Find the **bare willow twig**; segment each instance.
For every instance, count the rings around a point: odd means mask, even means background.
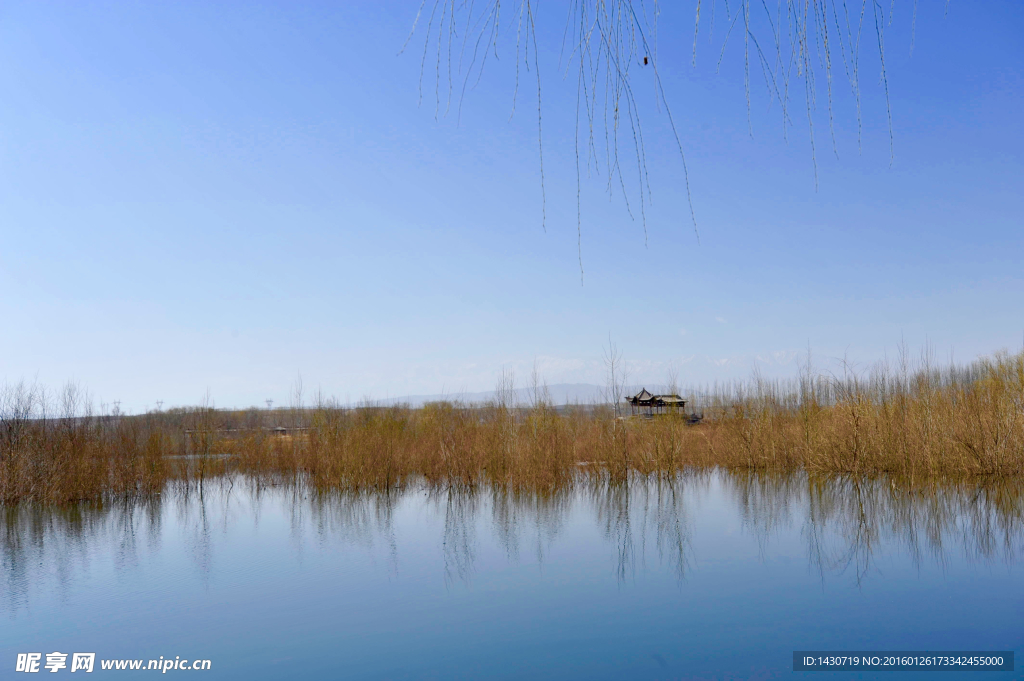
[[[648,7],[643,0],[572,0],[563,34],[560,61],[565,60],[563,77],[575,77],[577,97],[576,117],[577,247],[582,283],[583,175],[606,173],[608,195],[620,194],[631,219],[636,205],[646,244],[649,238],[646,207],[652,200],[643,121],[634,83],[638,66],[652,83],[655,107],[665,115],[681,162],[690,217],[698,243],[699,235],[683,142],[664,88],[657,49],[658,1]],[[818,176],[814,127],[818,72],[824,73],[829,131],[834,152],[838,158],[833,91],[833,70],[839,61],[855,100],[859,149],[862,135],[859,59],[868,0],[861,0],[859,16],[852,20],[847,0],[778,0],[774,15],[766,0],[723,1],[727,25],[717,62],[720,69],[733,30],[743,31],[743,77],[749,129],[753,135],[751,68],[760,68],[770,106],[779,102],[784,137],[792,123],[789,114],[791,77],[802,79],[811,157],[816,188]],[[450,110],[457,80],[459,117],[470,81],[479,82],[490,53],[497,59],[499,38],[503,29],[501,0],[434,0],[426,26],[420,72],[420,101],[428,52],[435,49],[435,115]],[[514,115],[519,94],[520,68],[534,71],[537,89],[537,128],[542,228],[547,231],[546,191],[544,171],[543,103],[538,32],[538,0],[504,0],[513,4],[505,29],[515,33],[515,81],[510,114]],[[884,29],[892,22],[895,0],[887,10],[879,0],[871,0],[888,122],[891,166],[895,155],[892,116],[884,54]],[[696,0],[691,63],[696,64],[701,21],[707,16],[709,42],[713,39],[717,0]],[[625,140],[636,163],[636,180],[628,180],[622,171],[620,146]],[[426,10],[424,0],[416,15],[406,47]],[[916,0],[912,20],[916,28]]]

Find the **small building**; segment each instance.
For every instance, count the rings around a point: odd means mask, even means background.
[[[630,403],[632,415],[650,418],[655,415],[668,414],[679,414],[683,413],[686,401],[677,394],[670,394],[654,395],[644,388],[634,396],[625,398]]]
[[[309,427],[303,426],[291,426],[287,427],[281,426],[264,428],[264,432],[268,432],[272,435],[277,437],[296,436],[305,436],[309,430]]]

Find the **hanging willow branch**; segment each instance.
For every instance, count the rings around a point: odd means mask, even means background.
[[[659,8],[656,0],[572,0],[562,39],[563,78],[576,80],[575,132],[578,252],[582,282],[582,174],[606,174],[608,193],[620,192],[630,217],[637,209],[647,242],[647,205],[652,201],[645,143],[634,75],[639,68],[649,74],[657,109],[666,117],[683,167],[686,193],[695,236],[699,238],[683,144],[663,88],[657,46]],[[830,137],[834,153],[838,154],[834,128],[833,73],[839,61],[856,103],[859,148],[861,139],[860,54],[868,11],[873,19],[889,125],[890,163],[894,157],[892,123],[884,56],[884,30],[891,21],[895,2],[887,9],[877,0],[848,3],[843,0],[777,0],[771,7],[767,0],[696,0],[692,63],[696,63],[702,21],[706,21],[709,44],[714,42],[716,14],[724,12],[725,30],[718,58],[719,68],[733,34],[743,32],[744,86],[751,134],[751,64],[760,69],[770,106],[778,101],[784,134],[792,124],[790,109],[793,80],[802,81],[815,184],[817,188],[817,157],[813,116],[817,97],[817,74],[824,74]],[[449,114],[456,98],[459,117],[467,90],[479,82],[489,57],[497,58],[501,33],[515,32],[515,84],[512,96],[512,116],[518,100],[522,70],[533,73],[537,94],[537,127],[542,203],[542,227],[546,230],[546,200],[543,157],[542,96],[537,37],[537,0],[458,0],[434,0],[427,13],[428,1],[423,0],[403,51],[425,18],[425,26],[420,71],[420,102],[428,61],[433,61],[435,117]],[[626,177],[634,174],[637,189],[631,200]]]

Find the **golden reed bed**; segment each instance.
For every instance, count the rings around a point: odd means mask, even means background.
[[[493,485],[540,492],[565,488],[590,475],[624,480],[630,475],[672,474],[691,467],[863,475],[887,474],[910,480],[1020,476],[1024,471],[1024,357],[1023,353],[980,360],[969,366],[894,372],[882,367],[865,376],[805,376],[788,383],[757,380],[699,397],[705,420],[694,427],[677,418],[618,419],[610,406],[556,407],[540,402],[526,408],[502,399],[483,406],[436,402],[422,408],[365,406],[351,409],[325,405],[306,409],[229,411],[200,407],[132,416],[84,414],[77,390],[68,387],[55,401],[24,385],[8,387],[0,394],[0,503],[102,501],[156,494],[171,480],[201,481],[231,470],[267,480],[299,480],[320,489],[390,489],[413,478],[437,485]],[[283,438],[268,428],[284,421],[296,429]]]

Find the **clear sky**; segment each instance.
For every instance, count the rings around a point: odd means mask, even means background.
[[[432,50],[418,106],[422,30],[400,55],[419,2],[255,3],[6,2],[0,16],[0,381],[35,380],[52,388],[74,379],[104,403],[118,400],[131,411],[199,402],[207,391],[219,407],[286,402],[295,378],[341,400],[491,389],[505,367],[523,383],[534,361],[547,382],[602,382],[601,351],[610,334],[630,364],[631,381],[659,383],[673,366],[684,384],[748,376],[755,366],[772,375],[794,375],[808,348],[823,361],[845,356],[862,368],[894,354],[901,337],[915,351],[930,342],[938,357],[964,360],[1021,344],[1024,331],[1024,86],[1024,5],[1018,2],[920,2],[911,50],[913,1],[897,0],[885,51],[894,140],[893,161],[873,30],[861,50],[862,144],[858,147],[856,107],[840,65],[834,74],[836,155],[829,137],[824,74],[819,72],[815,121],[817,190],[802,92],[793,92],[788,133],[755,68],[748,128],[741,38],[733,37],[716,72],[724,20],[710,44],[702,32],[693,67],[693,3],[661,3],[659,61],[665,92],[684,146],[700,238],[690,222],[680,161],[647,70],[632,66],[644,127],[652,196],[645,230],[607,190],[603,164],[581,182],[583,284],[578,263],[574,129],[577,84],[558,69],[566,5],[547,2],[538,7],[547,221],[542,229],[534,80],[524,80],[512,118],[516,35],[504,29],[498,53],[457,113],[435,116]]]

